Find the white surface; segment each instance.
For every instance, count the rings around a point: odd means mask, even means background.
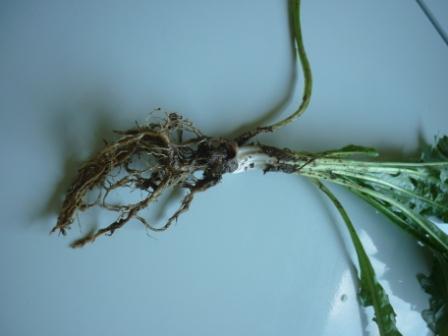
[[[67,176],[73,176],[78,161],[87,158],[112,129],[130,127],[135,120],[142,122],[154,107],[183,113],[208,134],[223,135],[283,104],[289,97],[294,83],[286,1],[55,1],[20,2],[6,1],[0,2],[0,128],[2,233],[0,237],[0,335],[148,335],[360,335],[363,317],[356,301],[351,264],[335,225],[339,221],[327,202],[302,179],[282,175],[242,174],[225,177],[224,182],[196,199],[190,210],[173,229],[152,239],[136,223],[81,250],[71,250],[66,245],[81,234],[76,226],[66,239],[47,235],[55,221],[56,199],[47,207],[56,186]],[[305,41],[314,72],[315,86],[311,107],[297,123],[264,140],[271,144],[309,150],[321,150],[353,143],[377,147],[389,153],[413,153],[420,131],[430,141],[435,134],[448,133],[448,50],[414,1],[303,1],[303,28]],[[375,266],[398,311],[398,325],[404,335],[423,335],[425,327],[418,313],[428,305],[414,274],[426,270],[424,257],[413,242],[363,203],[341,191],[343,201],[375,257]],[[292,111],[300,94],[296,91],[286,111]]]

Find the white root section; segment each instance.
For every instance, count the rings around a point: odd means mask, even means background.
[[[231,173],[241,173],[246,171],[259,169],[264,170],[269,166],[275,164],[277,161],[277,159],[269,156],[263,152],[259,146],[250,145],[246,146],[243,146],[239,148],[236,155],[236,159],[238,164],[238,168]]]

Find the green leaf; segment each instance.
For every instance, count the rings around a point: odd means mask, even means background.
[[[448,335],[448,235],[428,218],[436,217],[448,223],[448,137],[443,135],[432,148],[428,146],[422,150],[421,160],[417,162],[378,162],[355,160],[344,157],[345,154],[356,152],[356,146],[349,145],[339,151],[328,151],[325,157],[317,156],[312,165],[303,166],[298,172],[307,176],[328,180],[346,187],[382,213],[402,229],[413,235],[415,239],[428,248],[434,256],[434,266],[430,276],[419,275],[420,284],[430,296],[430,305],[422,314],[430,329],[438,335]],[[378,282],[369,282],[371,265],[365,263],[366,254],[359,247],[360,242],[355,232],[351,232],[352,239],[357,251],[361,272],[361,290],[360,295],[364,304],[375,306],[374,296],[370,294],[377,287]],[[343,209],[339,209],[346,222],[349,231],[353,229],[351,224]],[[394,317],[386,300],[382,309]],[[383,288],[377,288],[377,296],[381,297],[385,294]],[[336,198],[333,202],[338,207]]]
[[[448,162],[442,161],[437,162],[408,164],[402,167],[399,163],[389,163],[387,166],[382,163],[369,162],[368,168],[376,171],[366,171],[353,172],[350,165],[345,166],[345,171],[338,172],[338,174],[349,177],[357,183],[383,194],[387,195],[413,211],[423,216],[434,216],[439,218],[444,221],[448,221]],[[390,170],[390,168],[395,168],[396,172]]]
[[[436,144],[435,146],[431,146],[426,144],[423,146],[425,147],[422,152],[421,159],[426,162],[438,161],[442,160],[443,161],[448,161],[448,136],[446,135],[445,135],[438,139],[436,137]]]
[[[364,155],[374,157],[378,156],[379,154],[375,148],[367,147],[360,146],[351,144],[335,150],[326,151],[318,154],[327,157],[344,157],[356,155]]]
[[[365,187],[348,184],[345,184],[349,189],[363,198],[378,210],[384,214],[396,224],[407,231],[414,235],[417,240],[447,256],[448,256],[448,236],[436,225],[416,211],[408,207],[405,202],[394,199],[393,195],[389,195],[386,193],[379,193]]]
[[[441,139],[440,138],[436,146],[437,154],[438,152],[439,157],[444,159],[444,160],[448,161],[448,136],[444,135]]]
[[[448,335],[448,261],[439,254],[435,253],[431,275],[427,276],[420,274],[417,276],[421,286],[430,295],[429,308],[422,312],[422,316],[431,330],[437,335],[443,336]]]
[[[359,282],[360,286],[359,294],[361,302],[364,306],[373,306],[375,315],[374,320],[376,323],[381,336],[397,336],[401,334],[397,328],[395,318],[396,315],[390,302],[388,296],[376,278],[374,270],[368,256],[356,231],[346,211],[342,205],[332,192],[319,181],[316,179],[311,180],[326,194],[336,207],[344,221],[348,230],[356,252],[358,259],[360,274]]]
[[[416,240],[438,251],[448,258],[448,236],[436,225],[430,221],[428,217],[436,217],[448,223],[448,163],[446,159],[448,152],[448,137],[444,136],[438,142],[436,146],[426,149],[422,154],[422,161],[414,162],[378,162],[333,156],[338,151],[329,151],[327,156],[323,157],[318,155],[313,159],[312,164],[298,165],[298,173],[311,177],[327,180],[342,185],[361,197],[389,218],[401,228],[412,234]],[[357,146],[350,145],[341,149],[339,153],[352,153],[357,151]]]
[[[400,228],[414,236],[418,239],[424,235],[419,228],[409,224],[406,217],[396,213],[388,206],[382,202],[370,196],[360,192],[356,190],[352,190],[352,192],[364,200],[400,227]],[[427,240],[424,242],[431,246],[432,246],[432,240]]]

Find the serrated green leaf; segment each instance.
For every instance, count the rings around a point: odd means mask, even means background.
[[[429,162],[442,160],[443,161],[448,161],[448,136],[446,135],[445,135],[440,138],[435,140],[435,146],[427,145],[429,144],[424,144],[423,147],[421,157],[422,161]]]
[[[422,156],[426,161],[412,162],[380,162],[356,160],[339,157],[332,158],[331,155],[322,158],[318,155],[309,165],[301,165],[299,173],[311,177],[328,180],[346,187],[372,205],[399,226],[413,235],[417,240],[447,256],[448,256],[448,236],[436,225],[431,222],[427,217],[436,217],[448,223],[448,161],[443,158],[448,150],[448,136],[440,139],[436,146],[426,150]],[[352,145],[347,147],[347,152],[351,151]],[[336,151],[328,151],[332,153]]]
[[[440,138],[436,146],[436,149],[439,156],[441,158],[448,161],[448,136],[444,135],[441,139]]]
[[[376,278],[374,270],[368,256],[356,231],[346,211],[342,205],[332,192],[319,181],[315,179],[312,181],[326,194],[336,207],[344,221],[348,230],[357,254],[360,273],[359,283],[360,287],[359,295],[363,306],[373,306],[374,310],[374,318],[381,336],[395,336],[402,335],[397,328],[395,318],[396,315],[387,295],[383,288]]]
[[[420,274],[417,276],[421,286],[430,295],[429,308],[423,311],[422,315],[428,326],[435,334],[435,335],[444,336],[448,335],[448,264],[447,260],[437,253],[435,252],[431,274],[427,276]]]
[[[432,275],[424,278],[426,289],[431,296],[430,307],[423,314],[429,326],[440,335],[448,335],[446,324],[448,295],[446,287],[448,283],[448,235],[428,218],[437,217],[448,224],[448,137],[444,136],[438,140],[437,144],[422,151],[421,160],[416,162],[378,162],[349,158],[349,154],[362,151],[351,145],[339,150],[319,153],[310,159],[305,156],[302,162],[297,162],[297,173],[314,179],[327,180],[345,187],[366,201],[402,229],[413,235],[415,239],[439,256],[436,276],[434,270]],[[394,322],[394,314],[382,288],[377,287],[378,281],[369,281],[374,275],[369,272],[374,270],[365,261],[367,257],[361,247],[354,231],[352,237],[358,256],[361,272],[361,290],[360,295],[364,304],[372,304],[375,308],[375,313],[385,310],[386,316],[382,321],[375,317],[379,322],[387,325],[389,319]],[[332,199],[346,222],[349,231],[351,224],[343,209],[339,207],[337,199]],[[374,301],[374,296],[370,293],[375,293],[378,301]],[[385,298],[385,302],[377,298]],[[297,158],[302,159],[298,152]],[[439,278],[443,272],[444,278]]]

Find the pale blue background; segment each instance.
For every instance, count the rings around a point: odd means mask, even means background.
[[[251,174],[226,177],[223,183],[197,198],[189,211],[171,231],[150,238],[138,224],[130,224],[111,238],[103,238],[81,250],[68,249],[68,243],[82,233],[76,224],[67,238],[47,235],[55,220],[60,196],[81,159],[86,159],[104,138],[110,138],[112,129],[131,127],[135,120],[143,122],[154,107],[182,113],[211,135],[226,135],[248,122],[280,107],[292,112],[300,94],[295,92],[286,0],[180,1],[61,1],[0,1],[0,199],[2,230],[0,236],[0,335],[9,335],[293,335],[360,335],[363,323],[354,292],[352,265],[334,225],[338,220],[333,210],[304,180],[293,176]],[[377,147],[391,153],[413,153],[418,143],[418,134],[430,141],[435,134],[448,133],[448,49],[414,1],[303,0],[303,33],[314,71],[315,89],[311,107],[297,123],[263,140],[274,145],[319,151],[352,143]],[[406,336],[426,334],[419,313],[427,304],[427,297],[421,292],[414,274],[427,270],[424,257],[413,242],[361,202],[342,192],[341,197],[361,232],[379,274],[398,311],[398,325]],[[446,0],[426,1],[446,30],[448,23],[448,8]]]

